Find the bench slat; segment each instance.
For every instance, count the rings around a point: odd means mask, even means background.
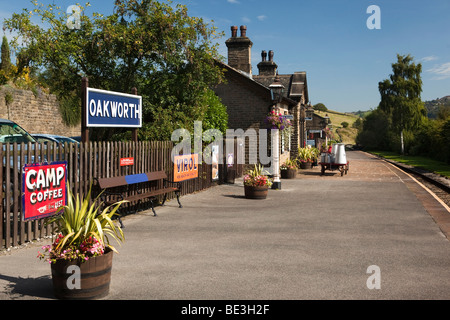
[[[99,187],[102,189],[110,188],[115,187],[126,185],[127,183],[124,176],[120,176],[122,177],[104,178],[100,178],[98,179]]]
[[[123,200],[127,200],[132,202],[135,201],[146,198],[153,197],[164,194],[177,191],[179,189],[175,188],[166,188],[164,189],[160,189],[149,192],[139,194],[131,195],[129,196],[124,198]],[[107,202],[108,205],[113,204],[119,200],[116,199],[117,195],[112,200]]]
[[[163,188],[141,193],[137,193],[132,195],[126,196],[129,188],[124,188],[123,192],[105,192],[103,200],[106,205],[110,205],[119,200],[126,200],[132,202],[147,198],[149,199],[152,206],[152,211],[156,217],[156,214],[153,201],[156,200],[156,196],[164,195],[163,206],[167,198],[167,194],[172,192],[176,193],[178,203],[180,208],[183,208],[180,202],[181,184],[177,183],[177,187],[169,187]],[[108,178],[102,178],[96,179],[98,182],[98,186],[105,191],[105,189],[119,187],[125,187],[129,185],[143,183],[153,181],[159,181],[160,184],[166,181],[173,184],[175,182],[167,181],[167,174],[163,171],[158,171],[154,172],[149,172],[138,174],[123,176]],[[124,226],[118,217],[122,227]]]
[[[158,180],[167,179],[167,174],[163,171],[159,171],[157,172],[148,172],[141,174],[123,176],[107,178],[99,178],[98,180],[99,186],[101,189],[117,187],[127,185]]]
[[[146,198],[153,197],[164,194],[177,191],[179,189],[175,188],[166,188],[164,189],[160,189],[144,193],[139,194],[131,195],[125,198],[125,200],[132,201],[134,201]]]

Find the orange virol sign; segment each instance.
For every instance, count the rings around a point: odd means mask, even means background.
[[[198,178],[198,154],[191,154],[193,155],[174,156],[174,182],[179,182],[188,180]]]

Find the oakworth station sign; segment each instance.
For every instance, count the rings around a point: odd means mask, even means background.
[[[142,128],[142,97],[135,95],[102,90],[90,88],[87,88],[85,105],[86,107],[86,127],[114,127],[137,128]]]

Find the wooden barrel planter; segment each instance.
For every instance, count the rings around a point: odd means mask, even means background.
[[[296,178],[297,174],[297,169],[288,169],[284,170],[281,170],[281,178],[284,179],[292,179]]]
[[[268,194],[268,186],[244,186],[245,192],[245,198],[250,199],[258,199],[256,200],[266,199]]]
[[[76,260],[59,260],[51,266],[54,293],[56,298],[61,299],[79,299],[89,300],[102,298],[108,295],[110,286],[113,252],[111,249],[107,248],[104,254],[90,259],[84,262]],[[71,277],[74,277],[74,272],[71,267],[68,271],[68,268],[72,266],[76,266],[80,268],[80,288],[68,288],[68,282],[71,283]]]
[[[312,162],[301,162],[300,164],[300,168],[303,169],[311,169],[312,167]]]

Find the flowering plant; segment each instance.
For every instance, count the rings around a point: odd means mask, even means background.
[[[272,110],[268,115],[265,120],[266,124],[272,129],[278,129],[281,131],[290,127],[292,125],[291,124],[290,120],[283,117],[281,113],[277,113],[276,111]]]
[[[100,242],[93,236],[91,236],[87,239],[83,241],[79,247],[74,245],[70,246],[66,246],[65,250],[57,250],[59,244],[64,237],[61,232],[57,237],[53,244],[49,245],[43,246],[44,253],[38,252],[38,258],[44,261],[44,259],[50,263],[56,263],[57,260],[75,260],[79,259],[82,261],[86,261],[93,257],[99,256],[104,254],[105,249]]]
[[[245,176],[244,177],[244,185],[247,186],[268,186],[268,187],[272,186],[272,182],[266,174],[266,173],[263,169],[262,165],[257,166],[255,163],[255,167],[253,170],[249,170]]]
[[[280,169],[283,170],[294,169],[292,170],[298,169],[297,163],[296,160],[291,159],[287,159],[280,167]]]
[[[91,200],[91,187],[85,199],[79,199],[79,194],[75,198],[69,186],[67,188],[67,205],[59,208],[55,217],[51,218],[46,222],[49,224],[55,224],[58,234],[54,242],[50,245],[43,246],[44,253],[39,252],[37,257],[50,263],[55,263],[59,260],[79,260],[82,262],[104,254],[107,247],[116,252],[118,251],[109,243],[108,235],[114,238],[119,242],[124,242],[124,236],[122,231],[119,226],[116,226],[112,219],[121,204],[128,201],[121,201],[107,207],[100,213],[100,209],[103,204],[97,205],[98,199],[93,200],[92,205],[88,206]]]
[[[312,149],[308,147],[303,147],[305,148],[300,148],[298,152],[298,160],[301,162],[313,162],[314,155]]]

